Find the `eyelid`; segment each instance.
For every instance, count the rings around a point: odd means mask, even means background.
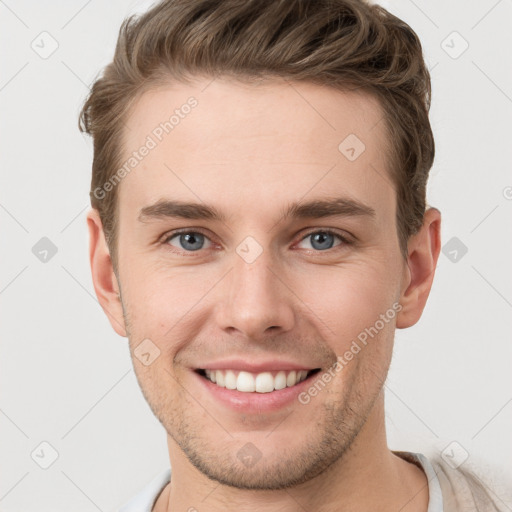
[[[179,228],[175,230],[170,231],[166,233],[160,237],[159,242],[164,245],[168,244],[169,240],[170,240],[178,235],[185,233],[187,234],[192,233],[197,233],[202,235],[206,237],[213,244],[219,243],[215,241],[215,237],[212,237],[206,229],[191,227],[193,228],[186,227],[188,228]],[[192,253],[195,251],[182,251],[188,253]]]
[[[167,232],[160,237],[161,242],[165,242],[177,235],[179,234],[186,233],[199,233],[205,236],[208,236],[206,232],[207,231],[202,228],[189,227],[185,228],[180,228]]]
[[[354,237],[349,236],[348,233],[343,232],[343,234],[338,231],[337,229],[333,228],[313,228],[301,237],[299,241],[303,240],[312,234],[317,233],[325,233],[333,235],[339,237],[342,242],[346,244],[352,243]]]
[[[312,253],[321,257],[326,256],[324,257],[332,256],[335,251],[342,250],[348,246],[353,245],[355,242],[353,236],[348,236],[346,234],[342,234],[337,230],[333,228],[313,228],[303,235],[295,245],[302,242],[306,239],[313,234],[318,233],[326,233],[332,235],[336,237],[340,240],[339,244],[325,250],[301,249],[309,254]]]

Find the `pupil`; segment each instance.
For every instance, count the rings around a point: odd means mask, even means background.
[[[318,249],[328,249],[332,247],[333,237],[331,234],[323,232],[319,232],[313,236],[313,247],[317,248]],[[315,246],[315,244],[319,245],[320,246]],[[325,244],[327,240],[327,245],[325,245]]]
[[[201,241],[202,235],[196,233],[194,234],[189,234],[181,235],[182,246],[187,249],[192,250],[192,251],[200,249],[202,244]],[[194,243],[199,244],[194,246]]]

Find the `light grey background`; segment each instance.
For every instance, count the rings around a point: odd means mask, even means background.
[[[119,26],[127,14],[145,9],[151,2],[82,0],[45,2],[0,0],[1,30],[0,121],[0,156],[1,160],[0,215],[2,234],[0,276],[1,321],[0,388],[0,511],[114,511],[168,464],[165,433],[143,399],[132,370],[126,340],[115,335],[94,296],[89,267],[85,219],[92,157],[92,142],[77,131],[77,113],[94,78],[112,56]],[[512,407],[510,322],[512,305],[510,216],[512,207],[512,61],[512,0],[454,1],[401,0],[381,2],[414,28],[422,40],[433,81],[432,121],[437,149],[429,187],[429,203],[443,211],[443,245],[456,236],[440,257],[434,286],[421,322],[413,328],[397,332],[396,352],[387,384],[387,421],[390,447],[397,449],[441,453],[449,444],[451,457],[484,462],[511,475]],[[49,238],[58,251],[44,263],[31,250],[43,236]],[[59,44],[55,52],[44,59],[37,53],[51,50],[52,38]],[[39,466],[52,462],[52,448],[41,443],[49,443],[59,456],[47,470]]]

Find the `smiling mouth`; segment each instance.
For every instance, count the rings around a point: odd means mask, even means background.
[[[196,373],[218,386],[226,389],[235,390],[246,393],[269,393],[297,385],[320,371],[320,368],[310,370],[288,371],[283,370],[254,373],[243,371],[227,369],[223,370],[197,369]]]

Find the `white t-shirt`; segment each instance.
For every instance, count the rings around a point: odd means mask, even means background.
[[[429,491],[429,503],[427,512],[510,512],[512,508],[512,500],[509,488],[492,489],[473,473],[460,467],[455,469],[440,458],[431,460],[419,453],[393,451],[393,453],[423,469],[428,481]],[[155,502],[161,492],[170,481],[171,469],[166,469],[151,481],[135,496],[126,504],[120,508],[118,512],[151,512]]]

